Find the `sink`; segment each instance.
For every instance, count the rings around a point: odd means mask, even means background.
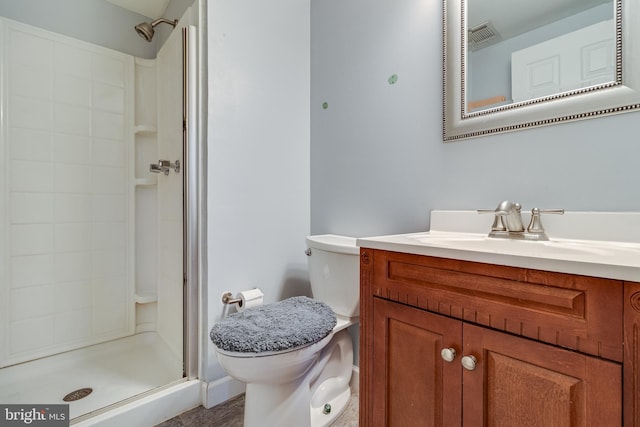
[[[424,244],[461,250],[488,252],[520,256],[545,257],[555,258],[560,257],[577,257],[588,255],[611,257],[622,254],[640,256],[640,245],[618,242],[564,240],[536,241],[492,238],[482,235],[467,233],[427,233],[411,234],[408,238]]]
[[[595,213],[565,214],[564,220],[571,219],[569,225],[557,223],[568,230],[558,227],[556,232],[551,221],[550,241],[531,241],[488,237],[488,224],[479,221],[475,212],[468,214],[464,211],[440,211],[436,217],[432,212],[432,230],[423,232],[360,238],[355,242],[359,247],[430,256],[575,274],[640,282],[640,213]],[[593,216],[598,221],[590,221]]]

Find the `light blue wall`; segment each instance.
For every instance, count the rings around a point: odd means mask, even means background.
[[[311,233],[336,233],[359,236],[427,230],[429,210],[492,208],[502,199],[518,200],[526,210],[532,207],[609,211],[640,210],[640,144],[638,136],[640,113],[636,112],[444,144],[442,138],[442,4],[436,0],[312,0],[312,28],[311,51]],[[397,74],[398,82],[391,86],[386,80],[392,74]]]
[[[207,187],[207,228],[208,312],[205,326],[207,332],[226,313],[220,297],[226,291],[235,293],[256,287],[261,288],[266,304],[292,296],[310,294],[305,239],[309,232],[310,204],[309,137],[310,117],[309,0],[261,0],[209,1],[207,5],[208,30],[208,60]],[[224,378],[224,372],[217,361],[213,345],[207,340],[205,351],[207,355],[205,380]],[[224,401],[231,396],[211,385],[208,395],[207,405]]]

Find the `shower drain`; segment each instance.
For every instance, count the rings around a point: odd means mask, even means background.
[[[71,392],[66,395],[63,399],[63,401],[68,402],[76,401],[81,399],[89,395],[94,390],[91,388],[83,388]]]

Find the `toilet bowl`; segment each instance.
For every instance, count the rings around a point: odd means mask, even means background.
[[[210,337],[216,346],[217,360],[230,377],[246,383],[244,427],[280,426],[313,427],[326,426],[333,422],[347,406],[351,395],[350,384],[353,362],[353,344],[346,328],[358,321],[359,311],[359,251],[354,238],[332,235],[307,237],[310,280],[314,298],[296,297],[231,315],[213,327]]]

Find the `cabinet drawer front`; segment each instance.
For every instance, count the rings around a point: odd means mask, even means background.
[[[622,337],[623,285],[621,281],[503,266],[367,249],[362,249],[363,259],[372,264],[365,267],[370,273],[370,285],[373,295],[481,325],[616,361],[622,361],[623,355]]]

